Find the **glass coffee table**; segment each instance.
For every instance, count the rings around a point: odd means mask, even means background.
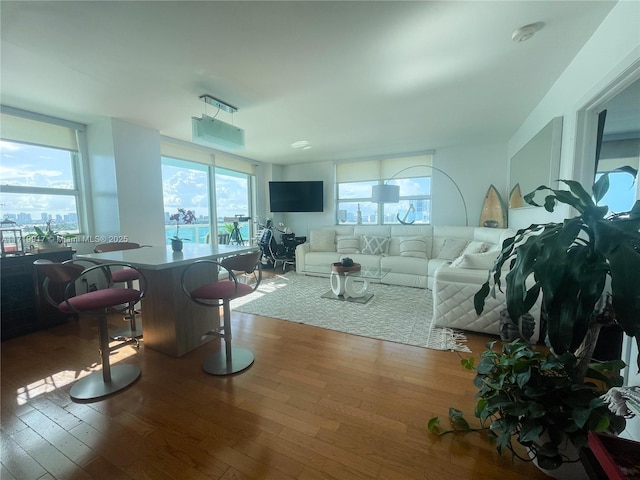
[[[367,303],[374,295],[368,291],[370,279],[380,280],[392,270],[386,269],[361,266],[361,270],[353,271],[337,272],[332,269],[332,264],[327,265],[306,266],[306,270],[310,272],[329,274],[331,289],[320,297],[324,298],[363,304]]]

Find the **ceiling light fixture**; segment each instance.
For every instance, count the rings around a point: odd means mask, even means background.
[[[302,141],[297,141],[292,143],[291,146],[292,148],[297,149],[308,150],[312,148],[312,147],[309,142],[305,140],[300,140]]]
[[[512,36],[512,40],[519,43],[528,40],[534,36],[544,25],[542,22],[537,22],[532,24],[526,25],[517,29],[513,31]]]
[[[234,113],[238,111],[238,108],[232,105],[226,103],[208,94],[205,94],[198,97],[202,100],[207,104],[211,105],[225,111],[229,113]]]
[[[234,149],[243,148],[245,144],[244,130],[217,119],[217,115],[221,109],[232,114],[239,110],[236,107],[207,94],[198,97],[207,104],[215,107],[219,110],[214,117],[203,114],[202,118],[192,117],[192,138],[194,142],[205,144],[212,144],[230,149]]]

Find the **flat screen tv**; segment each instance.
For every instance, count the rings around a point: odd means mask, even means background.
[[[322,212],[324,200],[323,193],[323,181],[271,181],[269,184],[270,208],[270,212]]]

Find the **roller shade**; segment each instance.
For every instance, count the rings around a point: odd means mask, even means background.
[[[1,113],[0,116],[0,137],[4,140],[20,142],[29,144],[62,149],[70,151],[78,151],[77,131],[75,129],[51,123],[42,122],[37,120]]]
[[[247,174],[255,175],[255,165],[248,161],[217,153],[198,148],[197,146],[192,147],[182,143],[176,143],[168,141],[161,141],[161,156],[166,157],[189,161],[209,165]]]
[[[424,154],[424,155],[358,162],[342,163],[336,165],[336,179],[338,183],[350,182],[367,181],[386,180],[391,178],[397,173],[405,169],[409,170],[400,174],[395,178],[405,178],[427,176],[432,175],[432,169],[427,167],[419,167],[419,165],[424,165],[431,166],[433,161],[433,154]]]
[[[214,165],[214,156],[212,153],[196,148],[192,148],[182,144],[167,142],[162,141],[161,144],[161,156],[183,160],[209,165]]]
[[[255,175],[256,166],[250,162],[227,156],[219,154],[215,154],[215,166],[221,168],[251,175]]]

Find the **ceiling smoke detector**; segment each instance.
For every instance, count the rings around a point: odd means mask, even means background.
[[[512,40],[519,43],[528,40],[535,35],[535,33],[541,29],[544,24],[540,22],[536,22],[538,23],[529,24],[515,30],[512,34]]]

